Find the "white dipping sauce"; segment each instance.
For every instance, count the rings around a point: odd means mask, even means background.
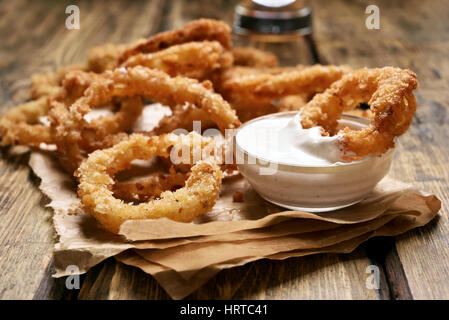
[[[236,136],[237,144],[241,146],[245,151],[254,156],[271,162],[289,165],[320,166],[339,165],[342,153],[337,144],[338,135],[332,136],[322,136],[320,127],[313,127],[309,129],[303,129],[301,123],[299,113],[295,116],[289,117],[272,117],[262,118],[257,121],[249,123],[239,130]],[[355,129],[359,129],[363,127],[361,123],[344,119],[340,120],[340,127],[349,127]]]
[[[286,112],[266,116],[252,120],[239,128],[235,136],[236,149],[239,154],[248,156],[241,157],[242,161],[237,163],[241,173],[261,196],[271,202],[290,209],[317,212],[335,210],[358,202],[370,194],[376,185],[388,172],[393,156],[393,148],[380,156],[367,156],[357,161],[347,162],[340,161],[343,152],[339,150],[338,135],[332,137],[322,136],[320,127],[315,127],[308,129],[303,129],[300,122],[300,116],[295,112]],[[362,128],[368,124],[367,119],[343,115],[339,123],[341,127],[347,127],[355,129]]]

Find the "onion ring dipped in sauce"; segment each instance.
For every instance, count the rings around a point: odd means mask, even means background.
[[[104,228],[114,233],[118,233],[122,223],[129,219],[154,219],[163,217],[182,222],[189,222],[199,215],[205,213],[213,207],[219,194],[223,175],[219,166],[212,157],[201,160],[192,166],[190,174],[183,187],[173,192],[169,191],[162,192],[159,199],[135,205],[125,203],[121,200],[114,197],[113,192],[114,180],[112,175],[129,167],[132,161],[136,159],[149,159],[154,155],[165,157],[170,157],[170,150],[183,142],[186,137],[195,139],[195,134],[201,142],[202,137],[195,133],[191,133],[187,136],[171,134],[150,137],[135,133],[125,140],[108,149],[98,150],[90,154],[87,160],[83,162],[75,174],[79,179],[79,185],[78,194],[85,208],[93,217],[99,221]]]
[[[406,132],[409,127],[416,109],[416,99],[413,92],[417,87],[416,75],[411,71],[389,67],[378,69],[361,69],[345,75],[322,93],[314,96],[299,112],[295,111],[275,114],[255,119],[243,125],[235,134],[236,150],[257,161],[248,161],[238,164],[239,171],[264,198],[274,203],[291,209],[318,212],[334,210],[357,203],[368,196],[380,180],[387,176],[393,157],[394,138]],[[360,105],[365,102],[372,108],[373,119],[344,115],[342,113]]]
[[[394,146],[394,138],[406,132],[412,121],[416,108],[416,99],[413,93],[418,84],[416,76],[412,71],[390,67],[371,69],[366,68],[357,70],[344,76],[323,93],[317,95],[305,106],[300,111],[302,128],[306,129],[318,126],[322,128],[323,135],[337,135],[339,148],[343,153],[342,160],[349,161],[356,160],[369,154],[378,154],[383,153]],[[354,130],[346,127],[337,131],[338,121],[344,111],[353,109],[362,102],[367,102],[371,107],[374,117],[368,127],[358,130]]]

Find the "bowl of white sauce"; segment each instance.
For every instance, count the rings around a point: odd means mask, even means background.
[[[322,212],[334,210],[352,205],[364,199],[388,172],[393,158],[393,148],[380,155],[369,155],[355,161],[347,162],[341,161],[342,153],[337,143],[339,136],[322,136],[320,126],[307,129],[302,128],[299,113],[294,111],[272,114],[257,118],[243,124],[237,131],[234,137],[237,164],[241,173],[264,199],[280,206],[294,210],[299,210],[313,212]],[[361,129],[369,125],[369,119],[348,115],[343,115],[339,122],[339,127],[348,127],[352,129]]]

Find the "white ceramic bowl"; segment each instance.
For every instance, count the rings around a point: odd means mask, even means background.
[[[314,212],[321,212],[334,210],[354,204],[364,199],[374,188],[379,181],[388,173],[394,155],[393,148],[380,156],[369,156],[357,161],[346,163],[339,163],[332,165],[308,166],[287,164],[281,162],[275,163],[259,158],[255,154],[250,154],[239,145],[238,135],[240,130],[252,122],[269,117],[293,117],[297,112],[283,112],[254,119],[244,124],[236,133],[234,140],[237,154],[243,155],[243,163],[238,164],[239,170],[252,186],[264,199],[280,206],[295,210]],[[343,115],[342,119],[358,122],[364,125],[370,123],[367,119],[350,115]],[[268,167],[272,174],[262,174]]]

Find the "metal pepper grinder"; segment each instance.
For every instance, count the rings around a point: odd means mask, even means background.
[[[273,52],[277,55],[280,61],[281,65],[288,65],[307,64],[311,63],[313,59],[310,48],[310,42],[312,31],[312,12],[308,1],[302,0],[297,1],[293,0],[243,0],[235,8],[235,15],[233,29],[233,39],[236,46],[249,46]]]

